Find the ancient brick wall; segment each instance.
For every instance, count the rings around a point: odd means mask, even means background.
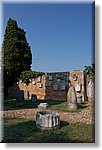
[[[41,77],[35,78],[37,79],[32,79],[28,85],[27,85],[21,81],[20,81],[16,84],[13,86],[9,88],[8,93],[9,97],[14,97],[15,90],[18,89],[25,91],[29,91],[29,99],[30,99],[32,94],[34,94],[36,95],[38,99],[45,99],[62,100],[67,100],[68,84],[69,79],[74,87],[75,87],[77,83],[80,84],[81,88],[79,93],[78,91],[77,94],[81,93],[84,99],[84,76],[83,71],[73,71],[71,72],[62,72],[48,73],[44,75]],[[28,92],[23,92],[26,93]]]
[[[45,99],[49,99],[58,100],[67,100],[67,92],[65,91],[53,91],[52,87],[48,87],[46,90],[46,94]]]
[[[61,100],[67,100],[68,83],[68,72],[56,72],[54,73],[47,73],[46,82],[45,87],[46,85],[46,95],[45,99]]]
[[[24,83],[19,83],[18,85],[20,90],[29,91],[29,98],[31,98],[31,95],[34,94],[36,95],[38,99],[44,99],[46,94],[46,90],[45,87],[46,89],[45,85],[46,77],[43,75],[44,76],[40,77],[30,80],[32,81],[27,85]]]

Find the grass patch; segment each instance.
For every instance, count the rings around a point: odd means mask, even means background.
[[[82,109],[73,110],[69,110],[67,107],[67,102],[64,102],[62,103],[50,106],[48,104],[48,109],[55,110],[61,112],[80,112],[81,110]]]
[[[1,142],[12,143],[54,143],[93,143],[95,142],[94,133],[94,125],[88,125],[81,123],[69,124],[66,122],[61,122],[61,124],[60,128],[51,130],[41,130],[36,127],[36,125],[35,121],[30,120],[26,119],[16,118],[4,118],[4,140]],[[4,109],[7,110],[23,109],[28,108],[37,108],[38,105],[42,102],[47,102],[48,104],[48,109],[63,112],[71,111],[72,112],[78,112],[82,110],[83,108],[88,107],[88,106],[87,102],[82,103],[80,109],[73,111],[67,109],[67,102],[63,101],[53,100],[38,100],[37,102],[33,102],[30,100],[24,100],[24,104],[20,106],[18,106],[17,107],[16,102],[14,99],[12,100],[9,99],[5,101]]]
[[[94,138],[94,126],[92,125],[88,125],[80,123],[70,124],[69,124],[66,122],[61,122],[61,124],[60,128],[51,130],[41,130],[36,127],[35,121],[25,119],[15,118],[14,119],[8,118],[4,118],[4,140],[1,142],[9,142],[13,143],[14,142],[19,143],[17,142],[28,143],[93,143],[95,139]]]
[[[16,99],[7,99],[9,100],[4,100],[4,110],[11,110],[22,109],[26,109],[27,108],[28,109],[33,108],[37,108],[40,103],[44,103],[47,102],[48,104],[49,109],[52,105],[53,106],[58,105],[63,103],[63,101],[55,100],[38,100],[35,102],[33,102],[29,99],[24,100],[22,105],[17,106],[16,103]]]
[[[84,108],[88,107],[88,105],[86,101],[82,103],[81,102],[80,108],[79,108],[75,110],[71,110],[67,108],[67,103],[68,102],[64,101],[59,102],[61,101],[55,102],[54,100],[52,105],[50,104],[51,102],[51,100],[47,101],[49,100],[45,101],[48,103],[48,109],[55,110],[61,112],[74,112],[72,113],[77,112],[79,112]]]
[[[7,99],[9,100],[5,100],[4,103],[4,110],[9,110],[24,109],[37,108],[40,103],[46,103],[44,102],[48,103],[48,109],[53,110],[55,110],[61,112],[61,111],[64,112],[79,112],[84,108],[88,106],[87,103],[88,102],[84,102],[82,103],[80,108],[76,110],[68,110],[67,106],[67,102],[66,101],[56,100],[51,100],[53,99],[49,100],[38,100],[35,102],[30,101],[32,100],[24,100],[23,104],[19,106],[16,105],[16,100],[14,99]]]

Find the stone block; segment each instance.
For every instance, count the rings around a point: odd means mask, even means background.
[[[31,97],[32,102],[36,102],[37,100],[37,96],[34,94],[32,94]]]
[[[59,84],[55,83],[53,85],[53,90],[56,91],[58,90],[58,85]]]
[[[22,105],[24,101],[24,94],[23,90],[16,90],[15,92],[16,104],[18,105]]]
[[[29,99],[29,91],[25,90],[24,91],[24,99]]]
[[[46,103],[40,103],[38,106],[38,108],[47,108],[48,104]]]
[[[41,129],[51,129],[56,128],[60,126],[60,118],[59,114],[51,111],[46,111],[42,110],[44,111],[38,111],[36,114],[36,126]]]

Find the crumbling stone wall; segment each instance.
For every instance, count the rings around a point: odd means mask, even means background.
[[[13,85],[15,86],[10,87],[8,91],[8,94],[10,98],[13,97],[14,99],[14,91],[17,89],[25,91],[27,91],[23,93],[27,93],[28,90],[29,94],[29,99],[30,99],[32,94],[34,94],[36,95],[38,99],[45,99],[62,100],[67,100],[68,84],[69,79],[74,87],[75,87],[77,83],[80,83],[81,88],[79,93],[83,94],[82,95],[83,101],[84,99],[84,75],[83,71],[72,71],[70,72],[61,72],[47,73],[41,77],[40,75],[38,78],[32,79],[28,85],[27,85],[21,81],[17,82],[18,83]],[[27,94],[23,96],[26,97]]]
[[[29,99],[31,99],[31,95],[34,94],[36,95],[38,99],[44,99],[46,94],[45,86],[46,76],[44,75],[41,77],[40,75],[38,78],[32,79],[30,83],[27,85],[26,84],[21,82],[22,83],[18,83],[19,89],[26,91],[29,91]]]

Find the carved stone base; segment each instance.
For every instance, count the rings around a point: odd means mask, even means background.
[[[59,114],[58,114],[54,112],[48,111],[38,111],[36,114],[36,126],[41,129],[51,129],[56,128],[60,126],[60,119]]]
[[[71,103],[69,104],[68,105],[68,109],[73,109],[71,110],[76,109],[78,108],[78,107],[76,103]]]
[[[88,102],[94,102],[95,101],[94,97],[88,97]]]

